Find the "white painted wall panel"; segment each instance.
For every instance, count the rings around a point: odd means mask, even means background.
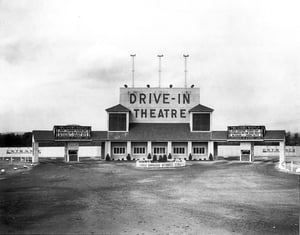
[[[78,153],[79,157],[100,157],[101,155],[101,146],[79,146],[79,151]]]
[[[64,147],[39,147],[40,152],[39,154],[39,158],[45,158],[58,157],[62,157],[63,159],[64,155]]]

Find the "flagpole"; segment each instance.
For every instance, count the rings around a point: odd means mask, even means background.
[[[135,63],[134,65],[134,59],[136,55],[137,54],[133,54],[129,55],[132,57],[132,88],[134,88],[134,71],[135,73],[134,67]]]
[[[183,55],[185,62],[185,71],[184,69],[185,77],[185,88],[187,88],[187,58],[190,56],[187,54],[183,54]]]
[[[163,57],[162,53],[161,55],[157,55],[159,59],[159,71],[158,69],[159,75],[159,88],[161,88],[161,58]]]

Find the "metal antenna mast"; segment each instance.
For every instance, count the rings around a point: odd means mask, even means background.
[[[134,66],[134,59],[136,55],[137,54],[133,54],[129,55],[132,57],[132,86],[134,89],[134,71],[135,73]]]
[[[162,53],[161,55],[157,55],[159,59],[159,71],[158,69],[159,75],[159,89],[161,86],[161,58],[163,57]]]
[[[185,71],[184,69],[185,75],[185,88],[187,88],[187,58],[190,56],[187,54],[183,54],[183,55],[185,62]]]

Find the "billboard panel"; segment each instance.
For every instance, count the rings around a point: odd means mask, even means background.
[[[152,122],[161,123],[165,122],[168,123],[176,123],[189,122],[189,110],[200,103],[200,88],[120,88],[120,104],[121,104],[131,110],[131,122],[154,123]]]
[[[265,132],[265,126],[228,126],[227,137],[230,140],[263,140]]]
[[[68,125],[67,125],[65,126],[54,126],[54,135],[56,140],[89,140],[91,137],[91,127],[89,126]]]

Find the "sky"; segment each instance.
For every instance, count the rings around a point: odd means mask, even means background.
[[[162,63],[162,86],[184,87],[184,61],[183,54],[189,54],[187,65],[188,69],[188,85],[193,84],[200,89],[200,103],[214,109],[212,130],[226,130],[228,125],[265,125],[267,129],[282,129],[300,133],[300,1],[278,0],[212,0],[208,1],[194,0],[97,0],[93,1],[89,0],[0,0],[0,132],[14,132],[52,129],[53,125],[68,124],[91,125],[93,130],[107,130],[106,108],[119,104],[119,88],[126,84],[131,85],[131,54],[135,54],[135,86],[145,87],[147,83],[154,87],[158,85],[158,54],[163,54]]]

